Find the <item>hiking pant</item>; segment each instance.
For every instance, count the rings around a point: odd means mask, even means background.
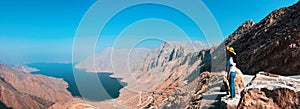
[[[236,72],[230,72],[230,84],[229,82],[230,88],[231,98],[234,98],[236,93],[235,90],[234,78],[236,77]]]

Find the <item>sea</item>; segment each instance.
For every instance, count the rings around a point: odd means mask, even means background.
[[[114,73],[106,72],[100,72],[96,73],[86,72],[85,70],[77,69],[73,69],[73,64],[69,63],[31,63],[33,64],[28,64],[26,65],[30,67],[39,69],[39,71],[33,72],[30,73],[33,74],[39,74],[57,78],[61,78],[68,83],[69,87],[67,89],[74,97],[78,97],[91,101],[102,101],[119,97],[120,93],[120,90],[126,86],[127,86],[127,83],[123,82],[121,82],[122,78],[114,78],[109,76],[113,74]]]

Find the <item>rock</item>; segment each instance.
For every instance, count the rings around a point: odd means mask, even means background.
[[[244,76],[242,72],[238,69],[236,73],[235,81],[235,85],[236,91],[235,91],[238,96],[243,89],[244,89],[246,84],[245,83],[243,78]],[[229,88],[229,83],[227,79],[227,74],[224,70],[224,73],[226,73],[224,76],[223,82],[223,86],[222,86],[220,91],[224,91],[229,94],[230,89]]]
[[[67,101],[72,97],[71,93],[67,90],[68,84],[61,79],[54,78],[40,75],[35,75],[23,72],[24,71],[18,71],[14,70],[14,69],[2,64],[0,64],[0,102],[7,107],[19,109],[23,108],[28,109],[26,108],[42,109],[46,108],[57,102],[63,102]]]
[[[225,96],[221,98],[220,109],[237,109],[240,99],[240,96],[239,95],[234,98],[230,99],[229,100],[230,95],[226,95],[228,96]]]
[[[264,72],[259,72],[246,88],[243,90],[240,103],[238,107],[240,109],[248,109],[257,108],[261,109],[278,108],[285,108],[292,109],[299,108],[300,106],[300,94],[300,81],[299,79],[295,79],[272,74]]]
[[[58,103],[55,104],[48,108],[49,109],[100,109],[96,107],[85,102],[86,101],[79,102],[74,100],[71,102],[67,102],[62,104]]]
[[[190,100],[186,107],[184,108],[189,109],[194,109],[211,108],[218,108],[220,107],[219,102],[222,96],[226,95],[225,94],[224,92],[219,92],[219,88],[220,88],[222,84],[222,80],[224,73],[220,72],[210,72],[212,73],[207,72],[205,73],[207,74],[203,73],[199,76],[197,87],[198,87],[202,90],[198,91],[199,89],[197,88],[190,99]],[[207,75],[208,73],[209,75],[209,76]]]
[[[178,42],[172,41],[174,42],[166,42],[162,44],[158,47],[153,50],[146,59],[143,67],[144,69],[144,71],[148,71],[152,69],[152,68],[166,66],[167,63],[175,59],[182,58],[186,56],[190,53],[196,52],[202,50],[202,49],[207,47],[207,45],[206,44],[199,41],[187,42]]]
[[[211,76],[210,72],[205,72],[201,73],[197,80],[198,80],[198,84],[196,89],[195,92],[196,95],[199,95],[205,92],[208,86],[209,82],[210,78],[211,80]]]
[[[289,48],[294,49],[292,48],[296,48],[296,44],[294,43],[292,44],[291,45],[290,43]]]
[[[225,46],[232,46],[237,53],[237,66],[242,69],[244,74],[254,74],[260,71],[266,71],[274,74],[285,75],[295,75],[300,74],[300,16],[300,1],[292,6],[282,8],[274,11],[258,23],[254,24],[252,21],[248,21],[241,26],[224,41],[222,48]],[[249,25],[250,26],[244,26]]]
[[[13,65],[11,68],[17,71],[20,71],[28,73],[33,72],[40,71],[38,69],[29,67],[25,65],[17,64],[18,65]]]

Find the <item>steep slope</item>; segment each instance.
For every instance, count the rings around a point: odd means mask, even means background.
[[[135,71],[132,75],[133,79],[124,79],[128,84],[128,86],[121,90],[121,94],[118,100],[121,104],[132,108],[145,107],[151,106],[160,108],[167,107],[177,106],[178,108],[183,106],[189,101],[189,97],[191,92],[191,88],[195,88],[197,81],[196,83],[198,77],[201,72],[210,70],[210,56],[211,50],[203,50],[199,51],[199,49],[205,48],[207,46],[197,47],[197,48],[193,46],[193,42],[189,47],[186,43],[170,42],[166,42],[161,45],[149,54],[143,65],[143,71]],[[169,101],[165,100],[169,99]]]
[[[286,75],[291,75],[300,74],[300,10],[300,1],[294,5],[289,7],[282,8],[274,11],[258,23],[254,24],[252,21],[248,21],[245,23],[236,31],[225,40],[224,44],[230,46],[234,47],[237,53],[238,61],[238,65],[245,73],[250,74],[254,74],[260,71],[265,71],[270,72],[275,74]]]
[[[48,101],[35,96],[30,95],[25,93],[22,93],[13,88],[13,87],[1,78],[0,81],[0,87],[1,85],[0,94],[0,100],[6,108],[14,108],[18,109],[23,108],[35,108],[39,109],[46,108],[52,105],[54,103],[49,101]]]
[[[53,78],[40,75],[34,75],[23,72],[17,71],[5,65],[1,64],[0,65],[0,97],[0,101],[5,105],[8,107],[17,108],[17,109],[22,108],[34,108],[38,109],[42,108],[46,108],[57,102],[64,102],[72,98],[71,94],[65,89],[68,87],[67,83],[60,79]]]
[[[208,48],[207,45],[201,42],[197,41],[194,41],[190,43],[188,42],[166,42],[162,44],[150,53],[148,57],[146,59],[145,63],[143,67],[144,71],[148,71],[153,68],[158,67],[166,66],[165,64],[170,61],[174,60],[178,58],[181,58],[185,56],[189,53],[191,53],[199,51],[205,48]]]

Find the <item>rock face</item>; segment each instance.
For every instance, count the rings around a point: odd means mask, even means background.
[[[53,78],[40,75],[34,75],[23,72],[20,72],[10,68],[4,65],[0,64],[0,100],[6,107],[17,108],[15,109],[24,108],[28,108],[43,109],[48,107],[57,102],[64,102],[72,98],[71,93],[66,90],[67,86],[68,87],[67,83],[60,79]]]
[[[224,76],[224,73],[220,72],[204,72],[200,74],[200,75],[197,79],[196,89],[191,89],[193,93],[190,98],[190,100],[186,106],[185,108],[189,109],[193,109],[212,108],[217,108],[219,107],[218,102],[220,98],[220,96],[226,94],[223,92],[221,92],[218,90],[221,86],[222,77]]]
[[[176,59],[185,57],[188,53],[191,53],[199,51],[206,47],[207,47],[207,45],[203,43],[198,41],[195,41],[191,43],[185,42],[166,42],[162,44],[150,53],[148,57],[146,59],[144,66],[144,71],[148,71],[153,68],[158,67],[166,66],[167,62],[171,61]],[[196,59],[192,60],[195,61],[196,61]]]
[[[300,107],[300,80],[298,79],[294,79],[264,72],[259,72],[242,93],[243,93],[238,108],[241,109],[251,109],[255,108],[257,109],[282,108],[295,109]]]
[[[270,72],[275,74],[286,75],[293,75],[300,74],[300,10],[300,1],[294,5],[289,7],[282,8],[274,11],[266,17],[263,20],[256,24],[251,20],[246,22],[241,26],[232,34],[227,38],[223,44],[234,47],[237,53],[238,60],[238,67],[243,70],[244,73],[249,74],[254,74],[260,71],[265,71]]]
[[[210,66],[210,56],[211,50],[204,50],[198,51],[199,48],[195,48],[191,44],[190,48],[184,43],[173,42],[169,42],[163,44],[150,53],[142,66],[142,70],[137,70],[133,72],[131,77],[135,77],[135,81],[124,79],[128,84],[128,85],[125,89],[121,90],[121,94],[118,99],[125,105],[129,107],[136,108],[144,107],[171,108],[171,107],[184,108],[185,104],[191,99],[188,96],[192,90],[196,87],[196,81],[201,72],[209,70]],[[132,92],[126,90],[131,88]],[[129,97],[130,101],[127,101]]]

